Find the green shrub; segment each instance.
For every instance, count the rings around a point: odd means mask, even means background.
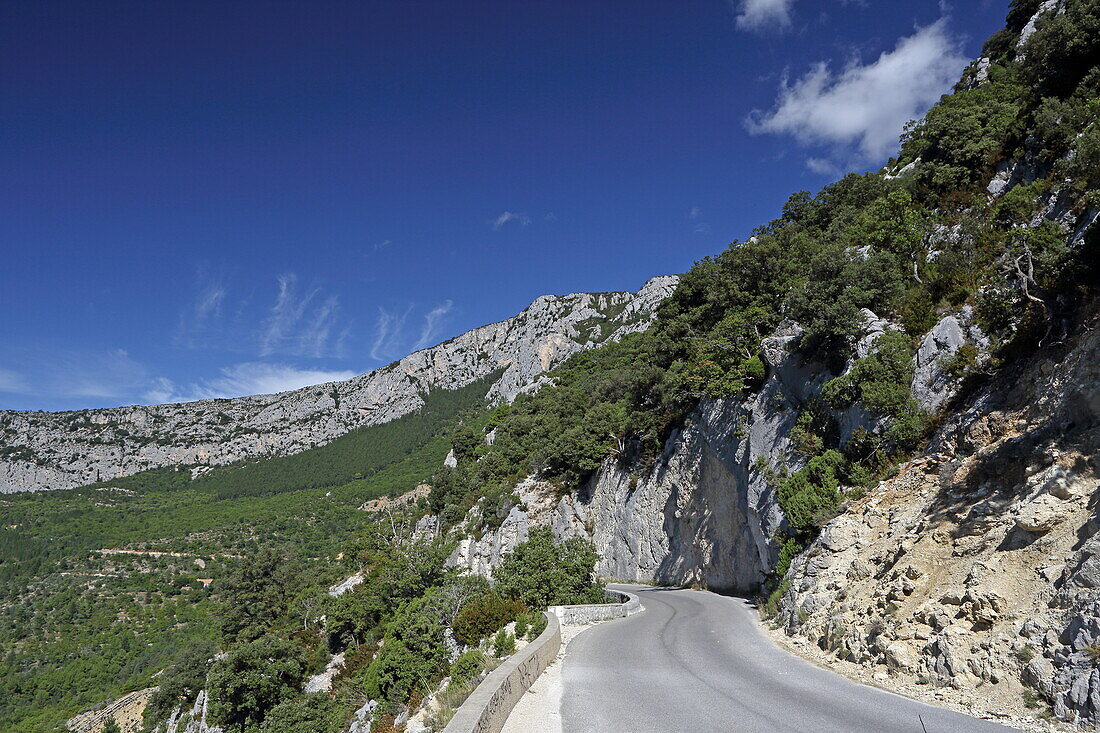
[[[517,639],[525,637],[529,640],[533,640],[539,636],[546,627],[547,621],[545,617],[542,613],[534,611],[528,611],[518,617],[516,621],[515,632]]]
[[[500,629],[497,633],[493,641],[493,653],[498,658],[502,658],[510,655],[516,651],[516,641],[514,636],[506,631],[506,629]]]
[[[577,537],[558,543],[549,528],[538,527],[532,529],[526,541],[518,545],[513,552],[506,555],[494,574],[496,581],[495,587],[504,597],[520,600],[529,608],[539,610],[555,605],[596,602],[603,597],[602,589],[594,580],[594,569],[598,556],[591,542]]]
[[[1017,185],[1004,194],[998,202],[995,214],[995,218],[1001,226],[1010,226],[1028,223],[1036,211],[1039,196],[1049,188],[1049,184],[1044,178],[1027,185]]]
[[[521,600],[503,598],[495,591],[490,591],[472,599],[461,607],[452,625],[455,637],[459,642],[468,645],[475,645],[496,631],[514,620],[524,612],[525,606]]]
[[[234,726],[242,729],[261,725],[269,711],[277,705],[297,697],[304,677],[305,665],[299,649],[288,641],[271,637],[264,637],[231,650],[225,659],[215,662],[208,675],[207,687],[210,698],[209,716],[216,724],[227,727]]]
[[[344,728],[344,708],[339,702],[322,693],[305,694],[299,699],[286,701],[278,704],[269,711],[260,729],[261,733],[340,733]]]
[[[969,188],[988,179],[990,169],[1014,130],[1019,117],[1024,89],[1015,80],[1010,70],[995,66],[991,69],[991,81],[973,89],[956,90],[954,94],[944,96],[926,115],[924,119],[908,126],[902,138],[902,158],[908,161],[922,158],[915,175],[918,182],[940,192]]]
[[[744,376],[745,386],[752,391],[758,391],[763,385],[767,373],[766,366],[762,358],[758,355],[754,355],[743,362],[741,366]]]
[[[827,444],[833,444],[838,436],[835,421],[822,401],[814,399],[807,402],[800,413],[790,434],[790,438],[794,448],[805,456],[811,457],[822,452]]]
[[[781,480],[778,493],[780,505],[789,524],[796,533],[809,534],[821,525],[823,517],[834,515],[840,499],[839,476],[845,462],[844,455],[831,449],[811,459],[804,468]]]
[[[475,679],[486,667],[486,659],[484,653],[476,649],[470,649],[463,653],[452,663],[449,674],[451,679],[450,685],[461,684]]]
[[[1069,0],[1060,13],[1049,13],[1039,25],[1037,31],[1029,38],[1024,47],[1025,55],[1021,64],[1025,77],[1039,96],[1067,97],[1075,91],[1082,82],[1100,63],[1100,0]]]
[[[433,588],[419,597],[407,602],[388,625],[381,649],[363,676],[363,690],[370,697],[392,703],[405,703],[414,692],[422,692],[441,678],[449,668],[449,653],[444,640],[444,633],[447,611],[441,588]]]
[[[904,450],[910,450],[918,444],[927,423],[927,415],[919,406],[912,394],[910,386],[914,373],[912,363],[912,346],[906,334],[887,332],[878,337],[873,344],[873,351],[866,357],[855,362],[848,373],[825,384],[821,393],[822,400],[835,409],[842,409],[856,402],[863,404],[870,412],[889,419],[884,437],[893,445]]]

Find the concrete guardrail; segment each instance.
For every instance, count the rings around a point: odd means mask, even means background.
[[[535,640],[506,660],[483,680],[456,712],[453,718],[444,729],[444,733],[499,733],[516,703],[557,655],[561,645],[560,623],[557,616],[544,612],[548,626]]]
[[[607,591],[623,599],[622,603],[552,606],[548,609],[564,624],[583,624],[629,616],[641,610],[641,604],[638,596],[632,593],[608,588]]]
[[[547,627],[538,638],[506,660],[485,678],[455,713],[442,733],[500,733],[511,711],[519,700],[557,655],[561,646],[561,623],[580,624],[625,617],[642,610],[638,596],[625,591],[606,589],[623,599],[623,603],[553,606],[544,615],[547,619]]]

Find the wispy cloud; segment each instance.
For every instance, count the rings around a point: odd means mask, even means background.
[[[180,385],[165,377],[156,378],[144,394],[145,402],[153,404],[236,397],[249,395],[278,393],[322,383],[346,380],[356,376],[355,372],[346,370],[334,371],[302,369],[286,364],[255,362],[245,362],[220,369],[220,376],[198,382]]]
[[[388,247],[392,244],[392,240],[388,239],[378,242],[374,243],[371,247],[373,251],[379,251]]]
[[[704,234],[710,233],[711,229],[710,225],[702,221],[701,221],[703,214],[700,208],[696,206],[690,209],[687,216],[688,219],[694,222],[693,229],[693,233]]]
[[[827,159],[814,157],[810,156],[805,160],[805,164],[808,169],[813,172],[823,176],[836,177],[842,174],[843,170],[840,165]]]
[[[329,347],[330,336],[337,327],[340,316],[339,297],[335,295],[322,296],[320,287],[314,287],[300,293],[296,274],[284,274],[277,279],[277,294],[275,302],[263,324],[259,337],[259,356],[264,357],[276,354],[283,354],[318,358],[334,354]]]
[[[967,62],[956,39],[949,34],[944,18],[898,40],[894,49],[883,53],[873,62],[865,64],[853,59],[840,73],[834,73],[826,62],[818,63],[806,74],[792,83],[785,79],[781,86],[775,107],[769,111],[755,110],[745,122],[752,134],[790,134],[803,145],[822,144],[831,148],[829,157],[840,163],[881,161],[895,150],[900,132],[907,121],[919,117],[949,89]],[[806,162],[812,169],[822,171],[828,162],[819,157]]]
[[[20,374],[12,370],[0,368],[0,392],[4,392],[21,394],[25,394],[30,390],[30,386],[24,377]]]
[[[439,334],[444,317],[452,310],[453,302],[448,299],[434,308],[425,315],[424,322],[420,336],[414,348],[418,350],[431,345]]]
[[[173,340],[176,345],[194,348],[207,338],[212,330],[216,330],[220,325],[222,310],[227,298],[227,286],[218,278],[212,277],[204,271],[200,269],[194,296],[182,311]]]
[[[66,349],[43,350],[33,349],[11,353],[21,366],[20,372],[8,367],[0,368],[0,392],[52,398],[75,398],[79,401],[123,401],[131,399],[143,389],[149,380],[149,371],[122,349],[90,350]]]
[[[405,324],[412,309],[412,304],[402,312],[379,307],[379,314],[376,321],[374,337],[370,352],[371,359],[379,360],[390,358],[395,355],[398,345],[403,336]]]
[[[759,33],[784,30],[790,27],[792,23],[792,7],[795,0],[741,0],[736,3],[730,0],[730,4],[736,14],[735,21],[737,29]]]
[[[504,211],[500,215],[490,222],[490,226],[494,231],[498,231],[507,224],[511,222],[515,222],[521,227],[526,227],[531,221],[529,216],[525,213],[520,212]]]

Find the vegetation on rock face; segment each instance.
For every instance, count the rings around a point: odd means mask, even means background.
[[[494,573],[495,587],[504,597],[518,599],[531,609],[543,609],[550,605],[602,602],[603,597],[602,587],[594,582],[593,573],[598,558],[592,543],[581,538],[572,538],[563,542],[556,541],[550,528],[538,527],[531,529],[527,540],[516,547],[514,551],[505,557]]]
[[[346,729],[345,722],[346,713],[345,706],[323,693],[316,693],[279,703],[269,710],[260,729],[261,733],[341,733]]]
[[[499,524],[515,500],[507,492],[518,479],[533,472],[569,491],[580,488],[606,459],[617,458],[643,471],[700,398],[736,398],[753,392],[767,376],[760,342],[784,322],[799,324],[801,354],[834,372],[820,399],[831,411],[857,407],[875,419],[876,429],[856,431],[845,443],[817,405],[798,405],[797,457],[775,456],[772,471],[790,534],[777,538],[784,548],[801,547],[840,506],[846,487],[866,486],[925,439],[929,419],[909,391],[916,340],[948,312],[971,303],[997,354],[987,369],[1066,325],[1089,288],[1096,257],[1096,236],[1070,249],[1064,224],[1044,218],[1056,191],[1078,200],[1077,211],[1094,200],[1100,175],[1100,146],[1097,0],[1069,0],[1065,12],[1041,18],[1036,32],[1016,51],[1019,33],[1037,4],[1014,2],[1006,32],[987,43],[988,64],[971,66],[956,89],[904,133],[895,172],[912,163],[905,174],[851,174],[813,194],[803,191],[790,196],[780,217],[688,271],[648,332],[577,356],[552,373],[553,382],[494,415],[495,441],[491,447],[467,433],[457,468],[436,477],[432,505],[451,526],[480,502],[483,527]],[[868,357],[852,362],[852,347],[867,326],[867,310],[899,327],[879,337]],[[982,187],[997,171],[1008,172],[1018,169],[1006,196],[991,198]]]
[[[144,712],[145,720],[149,723],[167,718],[177,706],[186,706],[193,702],[200,691],[204,688],[209,667],[217,649],[214,644],[203,640],[186,649],[177,662],[163,671],[157,679],[157,689],[151,697]]]
[[[230,649],[225,659],[215,662],[208,675],[207,684],[210,700],[209,712],[211,720],[217,725],[245,729],[258,727],[274,707],[297,697],[306,671],[305,659],[300,649],[288,641],[274,637],[264,637]]]

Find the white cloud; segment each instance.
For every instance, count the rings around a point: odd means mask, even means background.
[[[218,327],[222,314],[222,308],[227,296],[227,289],[221,281],[208,275],[200,269],[195,296],[182,312],[173,340],[176,345],[191,348],[197,347],[210,330]]]
[[[711,228],[710,225],[702,221],[702,212],[700,208],[696,206],[690,209],[687,216],[689,220],[696,222],[692,228],[692,232],[699,234],[707,234],[711,232]]]
[[[824,158],[808,157],[805,162],[806,167],[811,171],[823,176],[835,177],[839,176],[843,173],[843,169],[834,162]]]
[[[203,322],[212,317],[217,317],[220,313],[221,305],[225,298],[226,294],[226,289],[219,283],[212,282],[207,284],[199,294],[195,304],[195,313],[198,321]]]
[[[0,392],[9,392],[32,396],[44,396],[54,398],[82,398],[78,401],[92,400],[121,401],[129,400],[146,386],[150,377],[146,368],[122,349],[92,350],[57,349],[53,350],[30,349],[20,351],[17,356],[21,371],[17,372],[9,368],[0,368]]]
[[[320,358],[331,354],[328,341],[340,318],[339,299],[336,294],[321,298],[321,289],[314,287],[299,296],[296,275],[286,274],[277,278],[278,288],[276,300],[264,322],[259,338],[259,356],[268,356],[277,353]]]
[[[0,392],[5,392],[23,394],[28,392],[30,388],[23,376],[16,372],[11,370],[0,368]]]
[[[960,51],[958,41],[948,34],[944,18],[899,40],[892,51],[882,53],[875,61],[867,64],[854,60],[838,73],[833,73],[826,62],[819,63],[794,83],[783,82],[775,107],[770,111],[755,110],[745,122],[752,134],[791,134],[802,144],[824,144],[831,147],[833,158],[853,155],[862,162],[880,161],[895,151],[899,135],[906,122],[921,116],[949,89],[967,63]],[[806,162],[815,170],[822,170],[827,162],[817,158]]]
[[[380,306],[375,329],[375,334],[370,353],[371,359],[380,360],[393,356],[397,344],[403,333],[406,320],[412,308],[411,304],[404,312],[390,311]]]
[[[418,350],[430,346],[439,333],[442,319],[451,311],[453,304],[449,298],[426,314],[422,330],[419,338],[414,348]]]
[[[757,32],[763,32],[775,30],[783,30],[790,27],[792,21],[791,12],[794,0],[741,0],[735,7],[736,16],[735,21],[738,28],[742,30]]]
[[[168,378],[161,377],[154,380],[152,385],[144,394],[145,400],[150,403],[183,402],[206,399],[227,398],[259,394],[267,394],[288,391],[322,383],[346,380],[356,376],[355,372],[346,370],[336,371],[301,369],[290,365],[255,362],[246,362],[222,368],[220,376],[187,385],[178,385]]]
[[[495,219],[490,222],[490,226],[494,231],[498,231],[505,225],[510,222],[515,222],[522,227],[526,227],[531,221],[527,214],[520,212],[504,211]]]

